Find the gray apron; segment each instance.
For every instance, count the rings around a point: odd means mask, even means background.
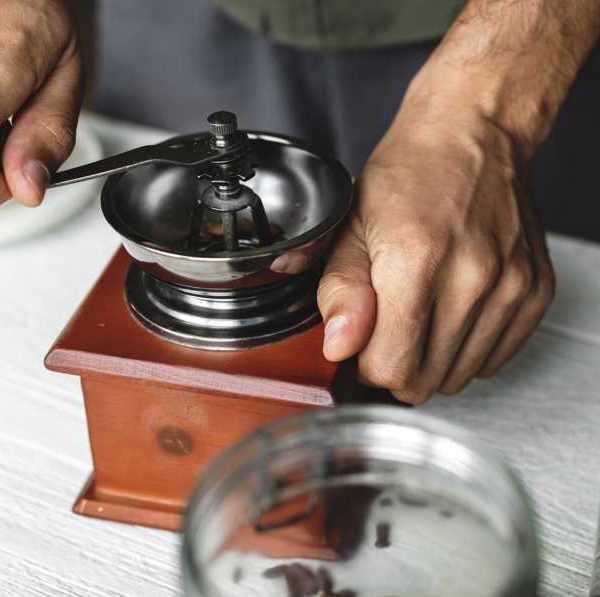
[[[100,111],[113,116],[185,132],[205,129],[204,119],[212,110],[225,109],[236,112],[243,127],[284,133],[305,138],[338,158],[356,175],[395,114],[408,84],[432,51],[434,42],[339,52],[300,49],[275,43],[267,37],[245,29],[202,0],[100,0],[98,9],[99,25],[99,63],[97,105]],[[600,166],[597,138],[600,131],[600,52],[596,51],[588,62],[568,100],[550,137],[539,152],[534,166],[534,194],[546,226],[562,232],[600,240],[600,203],[598,190]]]

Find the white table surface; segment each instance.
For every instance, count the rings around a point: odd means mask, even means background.
[[[117,237],[103,220],[97,203],[63,226],[36,239],[0,249],[0,596],[154,597],[180,595],[178,568],[178,535],[85,518],[70,513],[72,504],[92,467],[80,388],[76,378],[48,372],[43,367],[43,357],[118,245]],[[437,397],[422,409],[473,430],[492,444],[502,449],[521,473],[534,498],[539,515],[543,545],[543,597],[585,596],[589,587],[600,496],[599,466],[600,458],[600,246],[553,236],[550,243],[559,283],[556,301],[545,321],[525,350],[494,379],[475,383],[459,397]],[[87,115],[86,120],[98,132],[108,154],[165,137],[165,133]]]

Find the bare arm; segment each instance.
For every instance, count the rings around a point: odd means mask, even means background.
[[[528,150],[533,150],[549,131],[568,92],[584,61],[600,35],[600,1],[592,0],[471,0],[468,4],[413,85],[413,92],[418,93],[430,84],[438,72],[443,72],[448,99],[463,101],[468,96],[478,105],[482,115],[492,120],[525,144]]]

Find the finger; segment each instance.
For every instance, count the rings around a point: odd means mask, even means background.
[[[555,275],[550,261],[543,231],[531,213],[526,213],[527,221],[528,239],[534,263],[535,277],[533,287],[526,301],[521,305],[510,324],[500,338],[478,373],[479,377],[488,377],[495,374],[504,363],[514,356],[531,335],[541,320],[553,300],[555,291]]]
[[[524,250],[504,268],[503,274],[496,288],[484,303],[482,311],[463,344],[445,380],[439,389],[440,393],[451,394],[459,392],[475,377],[489,357],[501,336],[514,318],[521,305],[527,298],[532,288],[533,280],[533,266],[530,258]]]
[[[499,256],[491,249],[481,247],[469,254],[462,254],[455,258],[438,293],[429,336],[423,359],[423,366],[419,376],[419,383],[429,394],[438,390],[449,373],[464,341],[477,321],[486,300],[497,284],[501,269]]]
[[[26,205],[32,206],[40,203],[48,185],[50,176],[71,153],[75,140],[75,130],[82,97],[81,64],[78,52],[74,46],[56,69],[51,74],[42,88],[34,95],[16,115],[12,131],[7,140],[3,154],[3,170],[9,189],[15,198]]]
[[[495,375],[503,364],[514,356],[535,330],[552,301],[553,292],[550,285],[539,285],[533,296],[523,304],[507,329],[501,337],[497,345],[480,370],[477,374],[478,377],[489,377]]]
[[[359,352],[367,343],[371,335],[375,321],[376,301],[370,278],[370,262],[360,230],[360,223],[354,219],[343,231],[328,262],[318,290],[318,304],[325,323],[325,333],[323,351],[326,358],[331,361],[341,361]]]
[[[7,139],[12,129],[11,123],[8,121],[4,121],[0,126],[0,156],[4,148]],[[0,205],[6,201],[10,198],[10,192],[7,185],[3,172],[0,171]]]
[[[389,389],[401,401],[413,403],[421,402],[428,397],[413,385],[421,363],[423,349],[429,326],[434,296],[434,278],[438,268],[437,261],[430,251],[431,244],[425,243],[410,250],[405,246],[386,245],[374,251],[371,273],[373,287],[377,297],[377,315],[374,331],[369,342],[359,357],[359,374],[364,381],[372,385]]]
[[[11,198],[11,194],[5,179],[3,173],[0,173],[0,205],[1,205]]]

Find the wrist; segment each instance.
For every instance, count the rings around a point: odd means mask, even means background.
[[[416,119],[424,124],[435,123],[436,126],[453,127],[458,124],[465,131],[477,123],[496,127],[511,137],[523,155],[529,156],[546,136],[553,124],[562,102],[525,88],[508,73],[504,76],[496,70],[492,72],[466,68],[455,69],[447,65],[428,64],[414,79],[405,96],[402,106]]]
[[[411,84],[404,103],[421,104],[430,111],[448,114],[448,109],[475,113],[509,133],[528,154],[546,137],[582,64],[597,38],[600,30],[600,3],[595,0],[576,0],[556,6],[556,0],[532,0],[525,3],[516,3],[511,0],[471,0],[446,37]]]

